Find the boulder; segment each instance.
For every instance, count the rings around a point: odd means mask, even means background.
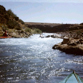
[[[52,38],[56,38],[56,36],[55,35],[51,35]]]
[[[63,42],[53,46],[52,48],[54,49],[58,49],[68,54],[82,55],[83,55],[83,40],[81,39],[64,39]]]
[[[50,36],[51,35],[47,35],[46,38],[49,38]]]
[[[65,37],[64,38],[62,44],[67,44],[69,42],[69,38]]]

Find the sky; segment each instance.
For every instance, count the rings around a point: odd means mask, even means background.
[[[3,5],[6,9],[6,10],[10,9],[21,19],[25,22],[36,22],[51,23],[82,23],[83,21],[83,0],[0,0],[0,5]]]

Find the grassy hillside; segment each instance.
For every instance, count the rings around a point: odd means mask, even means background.
[[[2,36],[4,31],[7,30],[7,32],[8,32],[10,36],[15,37],[27,37],[32,34],[36,33],[40,33],[41,31],[38,29],[31,29],[25,25],[25,24],[17,15],[12,12],[12,10],[8,9],[10,10],[6,10],[1,4],[0,7],[0,36]]]

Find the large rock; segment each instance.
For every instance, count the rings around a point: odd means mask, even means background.
[[[82,55],[83,55],[83,40],[81,39],[71,39],[73,40],[69,39],[69,41],[68,41],[64,39],[63,42],[53,46],[53,49],[58,49],[69,54]]]
[[[69,42],[69,38],[68,37],[64,37],[62,44],[67,44]]]

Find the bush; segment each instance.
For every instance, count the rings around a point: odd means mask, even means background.
[[[27,32],[31,32],[31,29],[30,28],[26,28],[25,31]]]
[[[1,5],[0,6],[0,14],[4,15],[6,12],[5,8]]]
[[[21,28],[19,24],[18,23],[15,27],[15,29],[20,30],[21,30]]]
[[[23,22],[20,18],[19,21],[20,22],[22,23],[20,24],[24,24],[24,20]]]
[[[4,17],[6,20],[9,20],[9,18],[8,14],[5,14]]]
[[[0,14],[0,23],[5,24],[7,21],[2,14],[1,16]]]
[[[42,31],[40,29],[34,28],[35,33],[42,33]]]
[[[82,31],[79,30],[75,33],[78,35],[82,34]]]
[[[3,25],[1,26],[3,31],[8,30],[8,29],[7,25]]]
[[[15,29],[14,28],[18,30],[22,29],[21,28],[19,24],[15,21],[13,20],[9,20],[7,24],[9,25],[7,26],[11,29]]]
[[[7,12],[8,15],[14,17],[14,18],[17,17],[12,11],[10,8]]]
[[[17,22],[19,19],[19,17],[14,17]]]

